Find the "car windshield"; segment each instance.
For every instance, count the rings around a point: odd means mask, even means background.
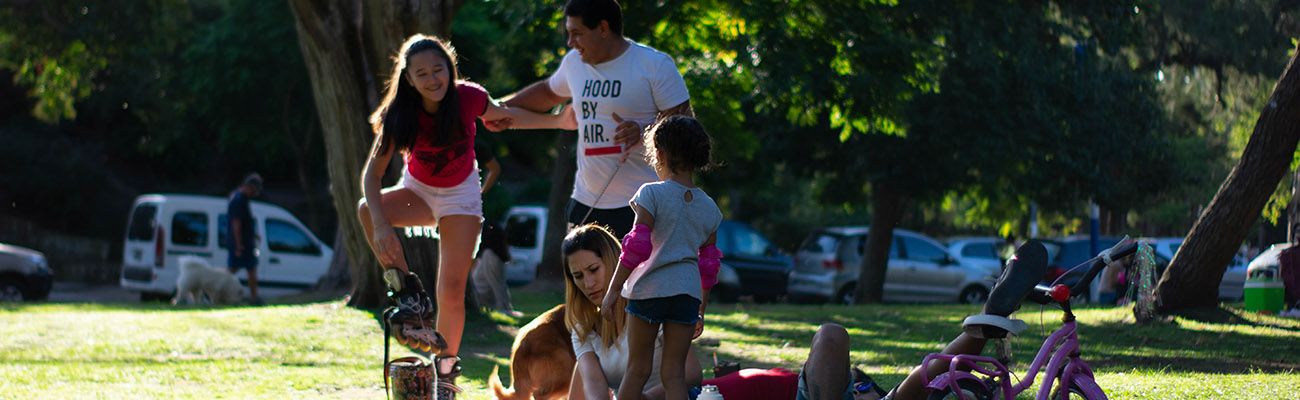
[[[747,226],[739,224],[733,224],[731,234],[731,241],[732,249],[723,249],[724,252],[732,252],[743,255],[752,256],[764,256],[770,247],[770,243],[758,232]]]

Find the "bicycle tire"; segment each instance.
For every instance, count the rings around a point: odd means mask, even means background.
[[[971,378],[958,378],[957,385],[963,393],[963,397],[968,400],[993,400],[993,392],[987,388],[981,381]],[[954,400],[959,398],[952,392],[951,388],[946,388],[932,392],[926,400]]]
[[[1070,399],[1087,400],[1106,400],[1106,397],[1098,398],[1094,398],[1088,397],[1085,391],[1081,388],[1077,382],[1071,382],[1068,389],[1068,397],[1060,397],[1060,391],[1061,387],[1059,385],[1054,389],[1049,398],[1052,400],[1066,400]]]

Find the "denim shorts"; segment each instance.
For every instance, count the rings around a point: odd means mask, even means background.
[[[806,382],[806,378],[805,373],[806,369],[802,369],[798,377],[798,385],[796,395],[796,400],[806,400],[811,399],[810,394],[810,390]],[[854,396],[852,382],[850,382],[850,386],[846,387],[840,398],[846,400],[853,400]]]
[[[684,294],[668,297],[634,300],[630,300],[625,310],[630,314],[640,318],[652,324],[659,324],[665,322],[670,322],[689,325],[693,325],[701,319],[699,315],[700,300]]]

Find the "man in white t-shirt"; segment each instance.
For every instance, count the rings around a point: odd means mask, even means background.
[[[621,238],[631,230],[634,216],[628,202],[642,184],[660,180],[641,154],[642,132],[657,120],[676,114],[693,116],[685,83],[672,58],[664,53],[625,38],[622,33],[622,12],[617,0],[569,0],[565,8],[565,24],[570,50],[564,57],[558,69],[548,78],[533,84],[506,98],[505,105],[543,112],[572,99],[572,103],[560,112],[574,112],[578,129],[577,166],[574,188],[566,212],[570,226],[591,222],[609,226],[617,238]],[[486,123],[488,130],[498,131],[508,128],[511,121],[500,120]]]

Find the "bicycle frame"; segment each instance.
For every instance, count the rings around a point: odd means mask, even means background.
[[[1045,373],[1044,385],[1039,386],[1036,400],[1048,400],[1054,387],[1067,396],[1072,386],[1078,389],[1084,397],[1090,400],[1103,400],[1107,398],[1103,390],[1096,384],[1094,374],[1090,366],[1080,358],[1081,353],[1077,333],[1078,326],[1069,301],[1070,296],[1087,292],[1088,285],[1106,265],[1117,259],[1129,256],[1138,251],[1142,243],[1124,241],[1081,265],[1090,266],[1083,278],[1066,292],[1065,298],[1055,298],[1055,290],[1041,285],[1030,291],[1025,298],[1041,304],[1057,304],[1062,310],[1062,325],[1045,339],[1024,378],[1013,385],[1009,368],[995,358],[973,355],[949,355],[934,353],[927,356],[922,363],[924,367],[933,362],[948,360],[949,370],[932,379],[926,369],[922,369],[929,390],[950,390],[960,399],[966,398],[960,387],[960,382],[969,380],[977,383],[989,392],[993,391],[979,373],[995,382],[1002,399],[1009,400],[1032,387],[1040,371]]]
[[[995,358],[983,356],[931,354],[925,358],[922,365],[928,365],[933,360],[949,360],[949,371],[931,379],[926,373],[927,388],[934,390],[951,388],[960,400],[966,398],[957,385],[961,378],[969,378],[982,383],[980,376],[962,369],[967,369],[992,378],[1000,385],[1001,398],[1009,400],[1030,388],[1034,383],[1040,370],[1045,374],[1045,384],[1039,387],[1036,400],[1048,400],[1054,386],[1067,392],[1073,383],[1089,400],[1106,399],[1106,395],[1095,382],[1091,368],[1081,359],[1077,334],[1077,323],[1067,310],[1067,320],[1044,341],[1023,379],[1013,385],[1010,378],[1010,369]],[[1041,370],[1046,361],[1046,371]],[[991,365],[986,367],[981,364]]]

